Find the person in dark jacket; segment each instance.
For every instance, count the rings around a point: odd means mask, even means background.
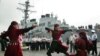
[[[9,39],[6,37],[2,38],[2,36],[0,36],[0,40],[1,46],[1,51],[5,51],[7,46],[7,42],[9,42]],[[1,34],[1,35],[6,33],[6,31],[3,31]]]

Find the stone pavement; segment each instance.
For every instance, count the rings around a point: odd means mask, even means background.
[[[46,54],[46,50],[42,50],[44,51],[23,51],[23,56],[48,56]],[[53,53],[52,56],[63,56],[65,55],[61,53],[59,54]],[[4,52],[0,52],[0,56],[4,56]]]
[[[42,50],[44,51],[23,51],[23,56],[48,56],[46,54],[46,50]],[[52,56],[66,56],[62,53],[58,53],[60,54],[54,53],[52,53]],[[0,56],[4,56],[4,52],[0,52]],[[93,55],[88,55],[91,56]]]
[[[43,51],[23,51],[23,56],[47,56],[46,53],[48,51],[44,50],[41,50]],[[61,54],[53,53],[52,56],[66,56],[64,54],[60,53]],[[100,51],[100,41],[97,46],[98,46],[98,54]],[[1,52],[0,50],[0,56],[4,56],[4,52]],[[93,55],[88,55],[91,56]]]

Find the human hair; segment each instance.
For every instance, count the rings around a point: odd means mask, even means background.
[[[79,35],[82,39],[87,40],[87,37],[85,32],[79,32]]]
[[[11,30],[15,27],[12,26],[17,25],[19,24],[15,21],[12,21],[7,31],[8,33],[12,31]]]
[[[58,24],[54,24],[54,27],[58,27],[60,25]]]
[[[88,42],[88,40],[85,32],[80,32],[79,34],[80,38],[84,40],[86,44],[86,49],[88,49],[89,40]]]

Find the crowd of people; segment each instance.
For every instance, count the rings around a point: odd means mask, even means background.
[[[87,48],[86,46],[87,50],[87,52],[88,54],[97,55],[97,35],[95,31],[96,30],[91,30],[92,35],[91,33],[90,35],[88,31],[84,31],[84,36],[83,37],[87,38],[85,39],[86,41],[85,40],[86,44]],[[73,53],[74,52],[75,53],[77,49],[78,44],[77,46],[76,44],[77,39],[78,39],[83,36],[80,35],[81,31],[80,33],[75,33],[77,32],[74,33],[72,32],[69,38],[70,39],[69,43],[70,41],[70,52]],[[80,41],[79,40],[79,42],[80,42]],[[93,53],[90,53],[91,52]]]
[[[30,49],[33,50],[38,50],[36,51],[43,50],[48,50],[50,46],[50,41],[51,43],[52,39],[44,37],[34,37],[30,39],[32,40],[30,41],[28,41],[28,38],[24,38],[23,42],[27,45],[25,46],[30,46]]]
[[[54,24],[54,29],[51,29],[47,27],[44,29],[49,33],[51,33],[52,38],[52,42],[49,41],[51,41],[49,38],[49,40],[45,38],[32,38],[33,42],[29,43],[31,44],[31,49],[34,50],[40,50],[40,49],[42,50],[46,48],[48,50],[47,52],[47,56],[52,56],[51,53],[55,52],[59,53],[63,53],[67,56],[88,56],[88,53],[89,55],[92,50],[92,54],[96,56],[98,54],[97,51],[97,35],[95,31],[96,30],[91,30],[92,35],[90,36],[88,33],[88,31],[82,31],[80,30],[79,32],[75,32],[75,33],[70,29],[66,29],[68,30],[60,28],[59,24]],[[33,27],[23,28],[25,29],[20,29],[18,23],[16,21],[12,21],[10,26],[9,26],[8,30],[0,35],[0,38],[5,40],[5,38],[7,42],[8,40],[9,42],[9,43],[6,47],[5,45],[6,49],[6,50],[4,56],[23,56],[22,50],[21,47],[22,46],[20,40],[21,40],[23,39],[19,37],[22,37],[20,36],[27,32],[36,27],[38,26],[36,25],[31,26]],[[70,37],[69,38],[69,43],[71,44],[67,44],[65,46],[61,40],[61,35],[67,32],[72,32]],[[68,51],[69,47],[70,49],[70,54]],[[3,45],[4,43],[5,41],[3,41]],[[4,49],[5,51],[5,48],[3,48]]]

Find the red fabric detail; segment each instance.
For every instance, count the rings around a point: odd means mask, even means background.
[[[21,45],[9,45],[7,48],[7,49],[4,56],[23,56],[21,47],[19,46]]]
[[[66,46],[62,44],[62,43],[59,39],[58,42],[62,48],[65,48],[63,49],[67,51],[69,47],[66,45]]]
[[[55,40],[59,40],[61,36],[61,33],[62,35],[64,31],[52,31],[52,36]]]
[[[87,56],[86,45],[85,41],[82,39],[80,38],[76,40],[75,44],[79,47],[77,51],[77,56]]]
[[[17,42],[19,44],[15,45],[9,45],[7,46],[7,50],[5,52],[4,56],[23,56],[22,51],[20,44],[18,40],[19,38],[19,34],[23,33],[17,29],[12,29],[8,34],[10,41],[11,42],[15,42],[16,43]]]
[[[62,40],[59,40],[61,36],[61,33],[62,35],[64,31],[63,30],[61,31],[52,31],[52,36],[55,40],[59,41],[58,42],[62,47],[63,48],[67,51],[68,50],[68,46],[63,45],[61,41]]]

